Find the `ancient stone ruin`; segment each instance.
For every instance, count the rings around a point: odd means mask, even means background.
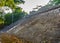
[[[19,22],[19,24],[14,26],[14,27],[8,30],[7,33],[11,34],[15,34],[17,36],[29,41],[32,41],[32,43],[60,43],[60,6],[56,6],[58,7],[54,7],[43,12],[38,13],[33,15],[31,15],[28,17],[27,17]]]

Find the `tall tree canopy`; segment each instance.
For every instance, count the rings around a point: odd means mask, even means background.
[[[12,8],[15,8],[16,6],[16,4],[20,4],[25,2],[22,0],[0,0],[0,7],[4,6],[8,6]]]

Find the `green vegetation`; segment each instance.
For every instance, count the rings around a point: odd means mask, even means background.
[[[59,5],[60,4],[60,0],[50,0],[49,2],[50,4],[48,5]]]
[[[16,7],[16,4],[20,4],[25,2],[22,0],[0,0],[0,7],[7,6],[11,7],[12,9]]]
[[[4,21],[1,17],[0,20],[0,28],[4,27]]]
[[[0,8],[5,7],[3,6],[7,6],[10,7],[13,11],[14,12],[5,14],[2,9],[1,11],[0,9],[0,29],[5,26],[11,25],[10,24],[15,22],[23,17],[27,14],[26,12],[22,11],[22,8],[16,6],[16,5],[24,3],[26,1],[20,0],[0,0]]]
[[[25,16],[26,13],[25,12],[21,12],[20,10],[20,12],[16,10],[16,11],[10,14],[6,14],[5,17],[5,25],[11,25],[9,24],[13,23],[18,20]]]
[[[4,23],[3,19],[1,17],[0,20],[0,24]]]

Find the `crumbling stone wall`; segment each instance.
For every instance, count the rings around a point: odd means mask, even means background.
[[[37,14],[31,17],[26,19],[27,20],[22,21],[23,23],[18,25],[18,26],[13,29],[8,30],[7,33],[13,34],[17,35],[17,36],[25,39],[33,42],[34,43],[60,43],[60,11],[59,10],[60,8],[53,10],[43,13],[39,14]]]

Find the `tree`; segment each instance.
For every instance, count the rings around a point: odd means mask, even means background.
[[[4,15],[2,10],[1,9],[0,14],[1,19],[3,14],[4,16],[4,20],[3,18],[4,26],[9,25],[12,23],[16,22],[19,18],[20,19],[26,15],[26,13],[22,11],[22,8],[15,6],[18,4],[22,4],[23,2],[23,5],[25,1],[21,0],[0,0],[0,7],[8,6],[9,7],[13,10],[15,10],[11,13],[5,14]],[[2,12],[2,13],[1,14],[1,12]],[[1,21],[1,20],[0,19],[0,21]]]
[[[60,0],[51,0],[49,1],[50,5],[59,5],[60,4]]]
[[[4,6],[8,6],[12,8],[12,9],[16,7],[16,4],[20,4],[25,2],[22,0],[0,0],[0,7]]]
[[[5,26],[7,25],[11,25],[10,24],[15,22],[23,17],[27,15],[27,13],[23,11],[22,12],[22,8],[17,7],[14,12],[10,14],[9,12],[9,14],[5,14],[5,21],[4,22]]]

